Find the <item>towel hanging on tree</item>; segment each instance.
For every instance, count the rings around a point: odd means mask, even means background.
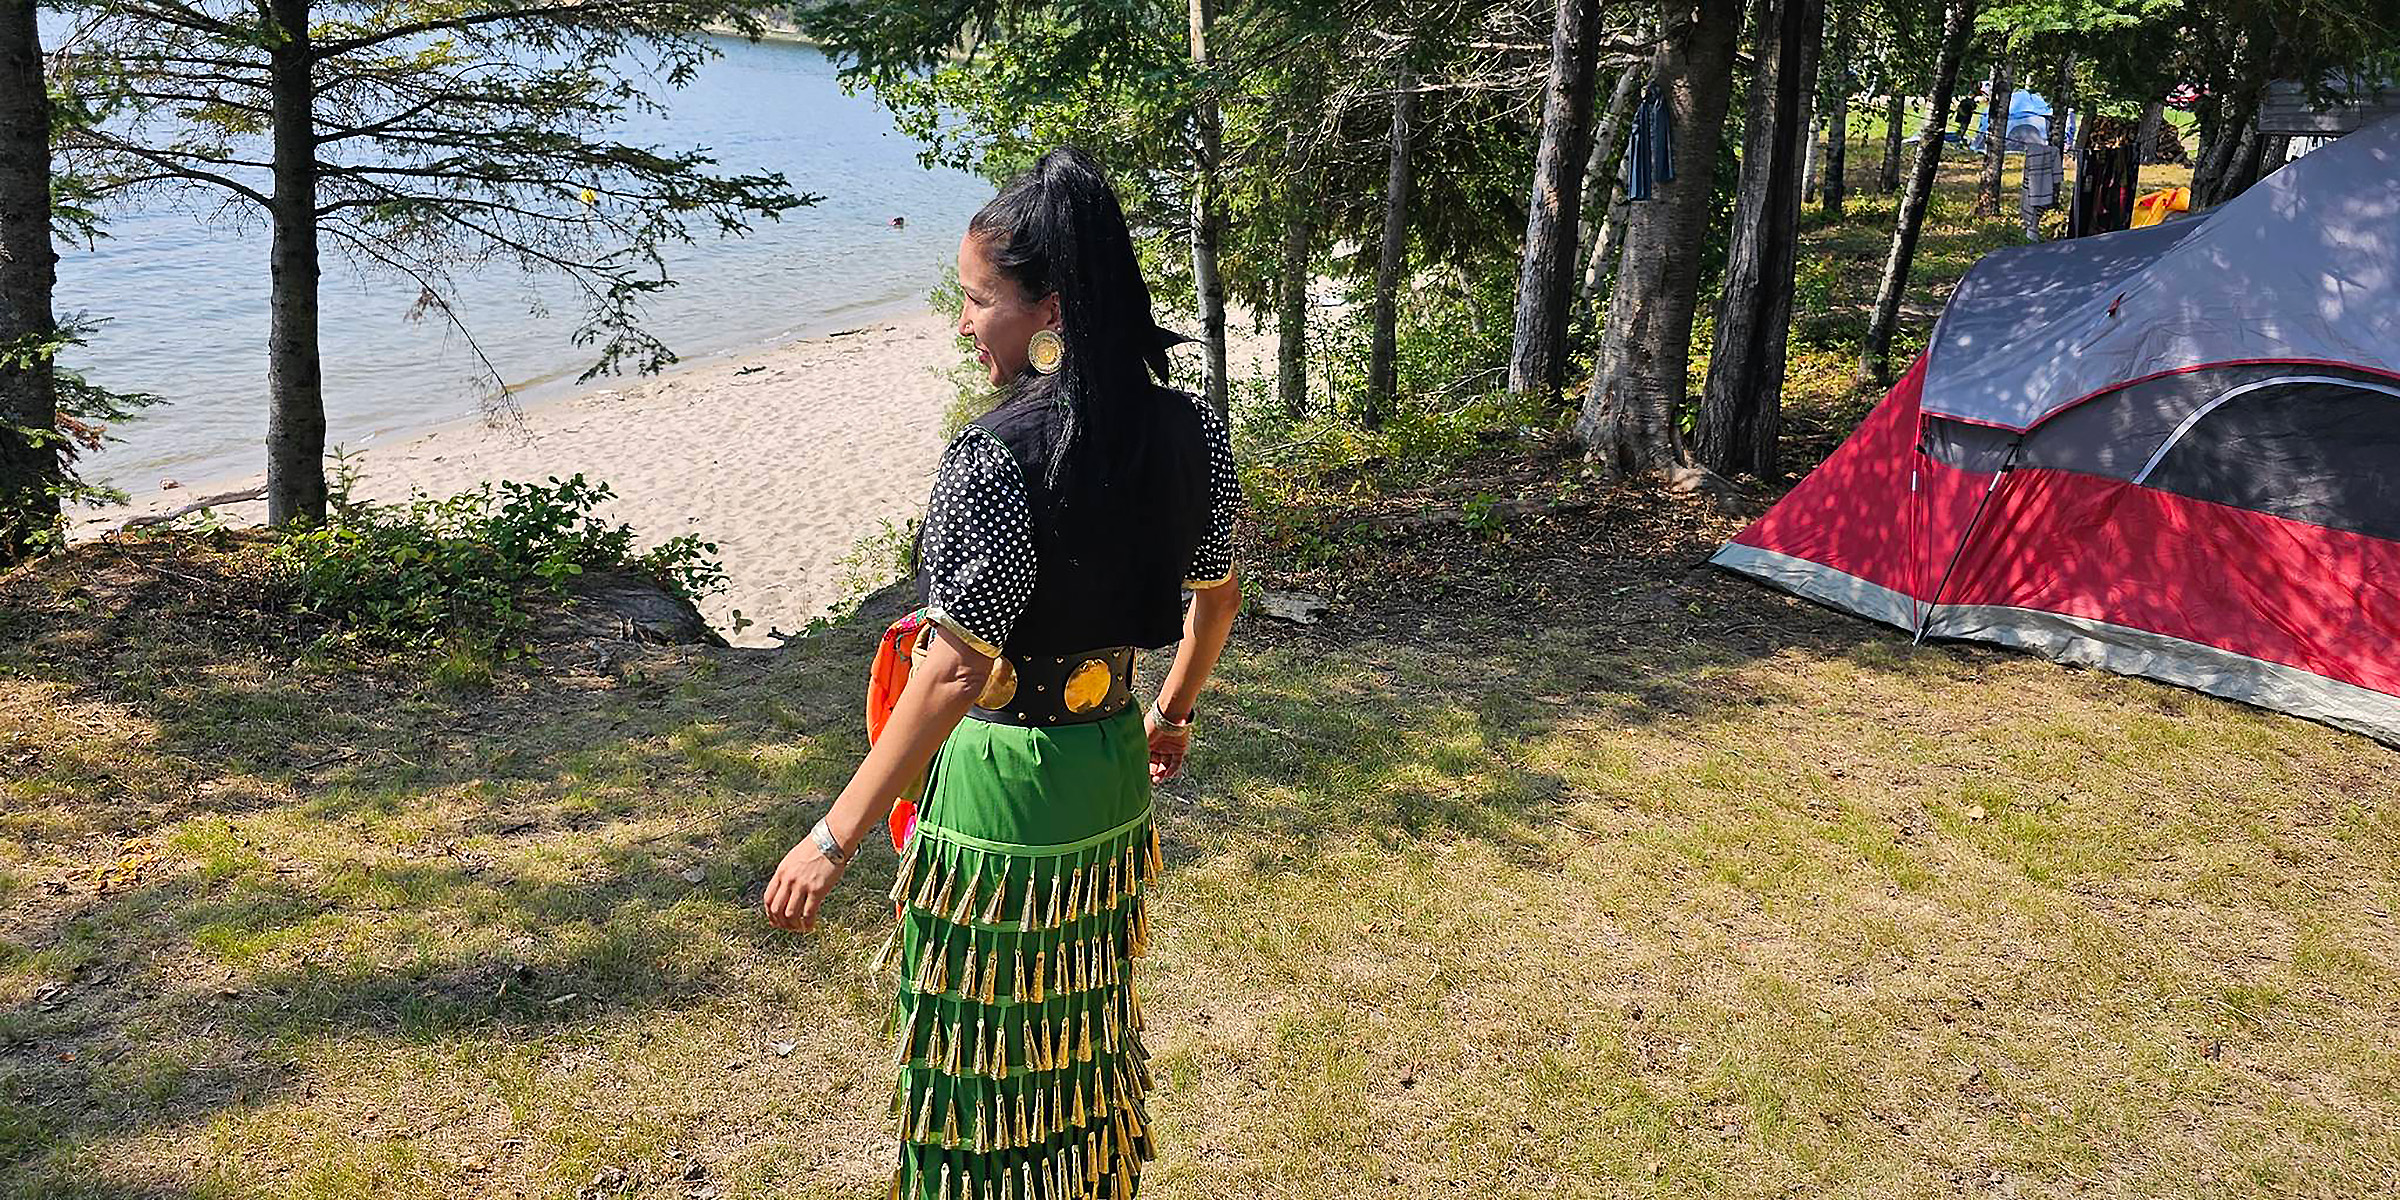
[[[1653,86],[1637,108],[1628,140],[1624,173],[1628,200],[1638,201],[1650,199],[1657,184],[1674,180],[1672,123],[1668,98],[1663,89]]]

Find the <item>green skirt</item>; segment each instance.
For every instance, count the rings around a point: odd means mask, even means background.
[[[895,941],[901,975],[893,1012],[898,1080],[893,1103],[901,1143],[892,1196],[946,1200],[1023,1200],[1097,1196],[1131,1200],[1152,1149],[1143,1097],[1151,1082],[1131,968],[1147,940],[1146,891],[1161,866],[1151,818],[1147,743],[1138,711],[1101,722],[1042,730],[966,719],[937,754],[916,829],[903,853],[892,896],[901,911]]]

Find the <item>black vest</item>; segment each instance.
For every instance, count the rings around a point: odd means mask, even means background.
[[[1035,591],[1001,649],[1011,659],[1066,655],[1111,646],[1163,647],[1181,638],[1184,578],[1210,522],[1209,446],[1193,397],[1154,387],[1110,414],[1119,424],[1105,486],[1072,496],[1054,495],[1047,478],[1064,409],[1049,402],[1010,402],[973,422],[1007,445],[1025,480],[1038,563]],[[928,592],[922,566],[916,584],[921,603]]]

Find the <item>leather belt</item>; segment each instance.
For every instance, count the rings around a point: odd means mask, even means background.
[[[988,722],[1031,727],[1050,727],[1097,722],[1116,716],[1132,704],[1131,674],[1138,648],[1122,645],[1061,656],[1002,657],[996,661],[987,684],[968,716]]]

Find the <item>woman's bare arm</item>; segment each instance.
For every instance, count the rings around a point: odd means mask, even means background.
[[[874,829],[886,820],[900,790],[923,775],[937,750],[970,709],[994,663],[946,629],[939,629],[923,660],[915,664],[882,732],[825,818],[828,829],[851,856],[856,854]],[[774,926],[804,930],[812,929],[823,901],[845,869],[825,859],[812,841],[804,840],[788,851],[767,888],[763,905]]]
[[[1157,708],[1173,721],[1189,720],[1200,693],[1221,656],[1242,600],[1239,578],[1230,574],[1224,583],[1195,591],[1186,616],[1184,636],[1157,700]],[[1154,783],[1179,774],[1188,750],[1189,732],[1171,729],[1150,715],[1147,719]]]

